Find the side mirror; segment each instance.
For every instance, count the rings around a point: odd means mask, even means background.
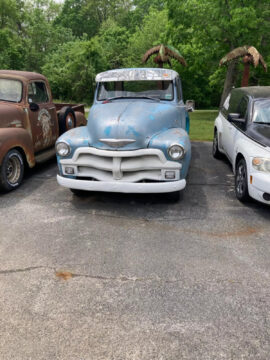
[[[247,121],[246,120],[242,118],[240,118],[240,114],[238,113],[232,113],[228,114],[228,121],[231,122],[237,122],[243,124]]]
[[[195,109],[195,101],[193,100],[187,100],[186,103],[186,110],[189,112],[193,112]]]
[[[29,105],[31,111],[38,111],[39,109],[39,105],[35,103],[32,103],[32,101]]]
[[[228,121],[231,122],[236,120],[240,118],[240,114],[238,113],[229,113],[228,116]]]

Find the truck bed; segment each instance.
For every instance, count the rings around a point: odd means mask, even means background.
[[[62,108],[66,106],[71,107],[74,111],[83,113],[84,115],[85,113],[84,104],[80,104],[64,103],[54,103],[54,104],[56,107],[56,111],[59,112]]]

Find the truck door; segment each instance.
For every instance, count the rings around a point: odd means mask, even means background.
[[[58,124],[57,123],[55,106],[52,102],[46,84],[43,80],[39,80],[35,81],[31,81],[28,86],[29,119],[30,120],[35,153],[54,145],[57,135]]]
[[[177,108],[179,113],[179,117],[180,123],[179,125],[189,133],[190,123],[188,112],[186,111],[186,107],[183,102],[182,88],[180,79],[178,76],[175,80],[176,98],[177,104]]]

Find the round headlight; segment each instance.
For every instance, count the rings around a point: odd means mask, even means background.
[[[183,158],[185,154],[185,150],[184,149],[181,145],[176,144],[169,147],[168,152],[169,156],[174,160],[178,160]]]
[[[69,145],[67,143],[63,142],[60,142],[56,144],[56,151],[57,155],[64,157],[65,156],[69,155],[71,150]]]

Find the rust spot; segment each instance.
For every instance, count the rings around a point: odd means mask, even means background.
[[[203,236],[217,238],[226,238],[241,237],[250,236],[254,234],[256,234],[263,230],[264,231],[265,229],[254,227],[249,226],[249,227],[236,228],[235,230],[229,231],[207,231],[199,230],[185,229],[181,229],[181,233],[194,234],[199,236]],[[167,224],[163,223],[153,222],[153,227],[154,225],[155,229],[159,228],[163,230],[162,231],[166,230],[167,231],[174,231],[174,226]]]
[[[70,280],[68,279],[72,278],[73,274],[71,272],[65,271],[57,271],[55,275],[60,278],[64,280]]]

